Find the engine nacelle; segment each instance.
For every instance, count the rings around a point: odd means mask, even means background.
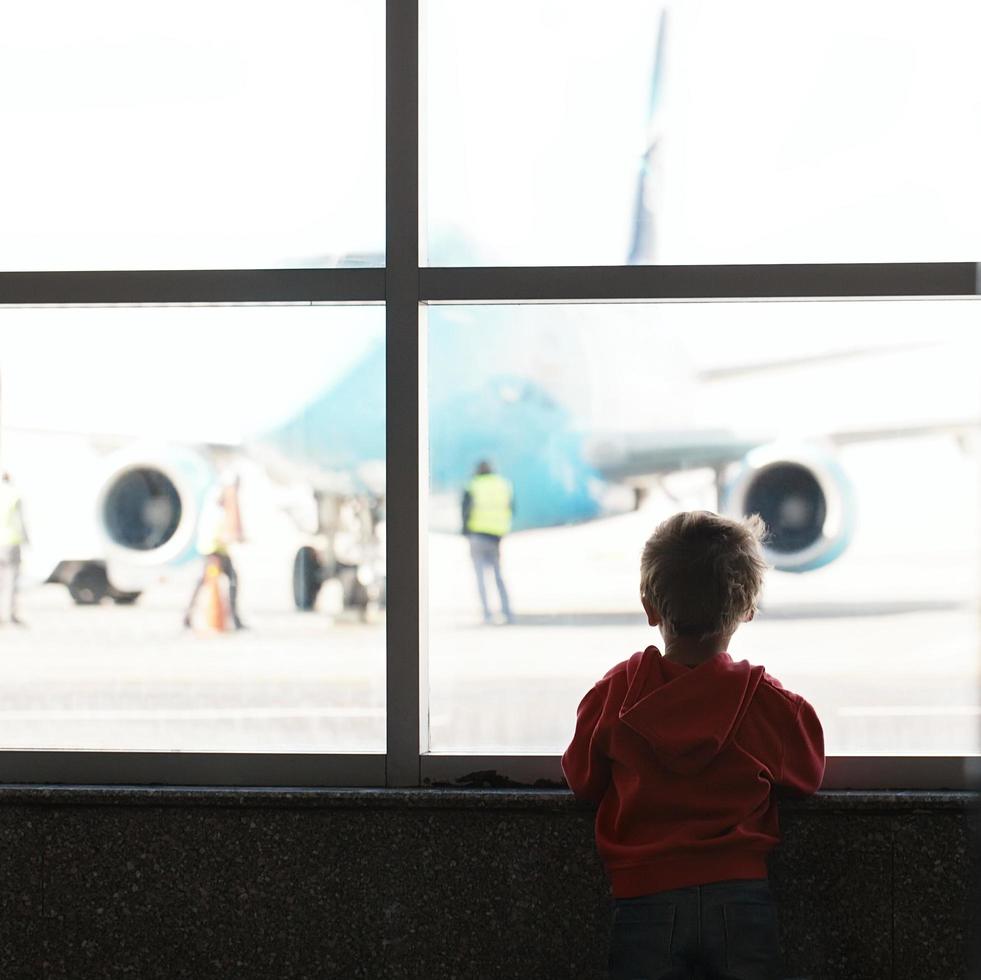
[[[747,454],[737,474],[723,492],[722,511],[731,518],[759,514],[769,531],[763,550],[767,561],[780,571],[806,572],[826,565],[838,558],[848,546],[854,530],[855,516],[854,494],[849,480],[836,460],[818,447],[791,447],[771,445],[759,447]]]
[[[194,451],[178,447],[126,450],[113,455],[108,462],[108,472],[97,500],[97,523],[105,539],[107,560],[117,570],[114,579],[132,569],[138,579],[140,570],[148,572],[163,566],[179,564],[195,556],[195,531],[203,499],[216,478],[216,470],[209,461]]]

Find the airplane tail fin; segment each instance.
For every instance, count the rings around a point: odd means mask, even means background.
[[[655,261],[656,234],[655,211],[657,187],[656,164],[661,133],[663,93],[663,80],[668,16],[666,6],[661,12],[658,23],[651,77],[644,152],[641,154],[635,198],[633,228],[627,262],[631,264],[649,264]]]

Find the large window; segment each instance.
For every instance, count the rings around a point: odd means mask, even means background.
[[[305,306],[46,308],[0,310],[0,447],[4,468],[19,493],[25,531],[16,612],[21,624],[4,623],[0,745],[8,748],[137,751],[380,752],[384,750],[383,530],[384,518],[384,341],[382,312],[376,308]],[[227,551],[235,579],[234,602],[227,582],[223,622],[213,623],[207,553],[215,546]]]
[[[971,432],[981,411],[975,377],[981,349],[974,301],[862,302],[440,307],[429,315],[430,595],[429,669],[431,746],[435,752],[562,752],[582,694],[615,663],[661,638],[648,626],[639,601],[639,554],[658,521],[683,508],[762,513],[770,527],[769,574],[759,614],[733,637],[731,655],[763,664],[788,687],[805,693],[820,712],[829,755],[969,755],[976,747],[979,572],[981,568],[978,460]],[[485,573],[492,622],[485,625],[467,541],[461,534],[461,493],[481,459],[489,462],[514,485],[516,531],[501,542],[502,571],[513,623],[505,624],[494,581]],[[915,666],[929,648],[937,669],[926,676]]]
[[[760,662],[819,706],[829,738],[828,786],[962,786],[965,758],[976,754],[978,645],[978,252],[980,147],[970,5],[852,4],[805,15],[762,0],[734,11],[720,0],[564,4],[342,1],[175,10],[164,25],[108,3],[55,17],[18,13],[4,35],[0,117],[14,149],[0,166],[0,464],[20,491],[30,541],[24,545],[19,605],[28,627],[1,630],[0,778],[8,780],[407,786],[450,782],[556,781],[578,698],[610,665],[656,639],[636,609],[638,549],[660,517],[690,506],[764,511],[781,531],[759,619],[738,635],[732,653]],[[461,496],[477,462],[489,457],[517,488],[516,526],[502,547],[515,624],[483,624],[460,518]],[[231,583],[221,560],[209,562],[215,507],[240,521],[229,547],[245,630],[211,631],[213,582]],[[183,621],[198,581],[205,581],[189,629]]]

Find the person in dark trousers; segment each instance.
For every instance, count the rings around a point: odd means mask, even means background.
[[[20,494],[14,486],[9,473],[3,472],[0,476],[0,626],[6,621],[19,626],[25,625],[18,615],[18,589],[23,546],[29,542],[23,515],[23,506]]]
[[[579,706],[574,737],[561,761],[567,782],[577,796],[597,803],[595,838],[611,884],[614,902],[609,974],[613,980],[680,980],[695,976],[722,980],[768,980],[779,977],[777,914],[767,883],[767,854],[780,840],[775,791],[813,794],[821,785],[825,763],[822,727],[812,706],[757,666],[733,660],[726,651],[737,626],[753,618],[766,569],[759,544],[765,530],[758,516],[737,522],[706,512],[686,512],[664,521],[645,544],[641,566],[641,601],[650,626],[660,628],[665,650],[650,646],[611,669],[586,695]]]
[[[490,463],[485,460],[478,463],[474,475],[463,494],[462,507],[463,532],[468,538],[485,624],[493,621],[488,601],[485,579],[488,572],[493,573],[500,602],[501,612],[506,622],[513,623],[513,617],[505,584],[500,570],[500,541],[510,531],[514,510],[513,490],[509,481],[493,471]]]

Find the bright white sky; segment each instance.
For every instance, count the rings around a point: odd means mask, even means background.
[[[655,190],[659,262],[975,260],[981,252],[981,60],[976,57],[981,8],[974,0],[830,0],[820,6],[763,0],[500,0],[494,3],[430,0],[424,6],[423,156],[430,256],[434,263],[480,261],[511,264],[622,263],[629,245],[640,155],[650,134],[660,139]],[[384,4],[379,0],[285,0],[274,7],[258,2],[176,0],[165,8],[121,0],[0,2],[0,121],[7,149],[0,162],[0,269],[249,267],[321,264],[348,252],[381,252],[384,235]],[[660,108],[647,118],[661,8],[668,10]]]
[[[4,426],[127,435],[187,442],[237,443],[284,420],[347,373],[383,335],[384,319],[381,307],[280,306],[233,308],[207,307],[186,308],[0,309],[0,401]]]
[[[14,269],[230,268],[322,264],[333,252],[380,247],[384,238],[384,5],[378,0],[284,0],[273,5],[252,0],[176,0],[163,5],[113,0],[40,0],[28,4],[0,0],[0,124],[7,148],[0,162],[0,268]]]
[[[981,6],[972,0],[945,0],[928,4],[906,0],[832,0],[819,6],[775,0],[673,0],[611,0],[600,7],[588,0],[508,0],[490,5],[431,0],[429,22],[428,204],[432,262],[451,262],[440,237],[457,228],[479,247],[476,258],[499,264],[621,264],[627,256],[639,161],[648,133],[660,141],[654,190],[659,263],[975,260],[981,253],[981,61],[976,55]],[[667,7],[661,103],[651,120],[647,108],[661,7]]]

